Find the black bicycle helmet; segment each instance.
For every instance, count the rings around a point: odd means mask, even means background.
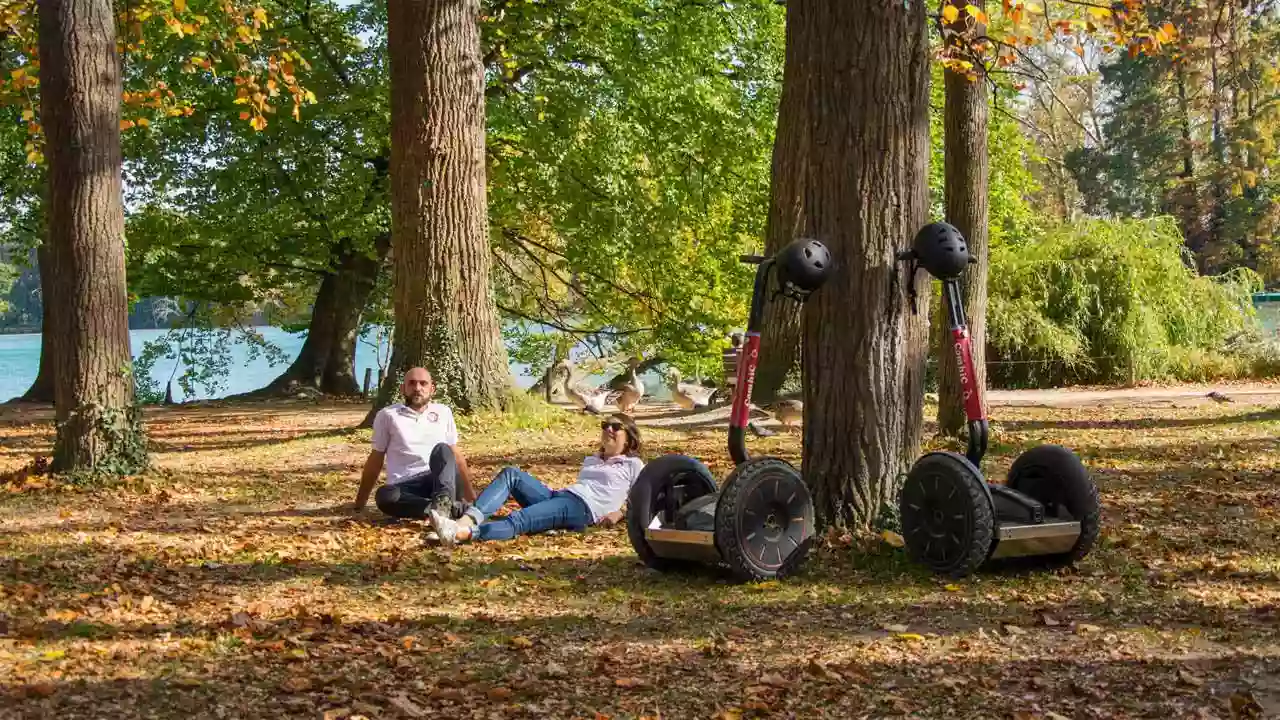
[[[944,280],[958,278],[964,271],[971,260],[966,240],[957,228],[945,222],[936,222],[924,226],[916,235],[913,242],[913,249],[918,264],[936,278]]]
[[[779,284],[784,291],[792,288],[803,293],[809,293],[818,289],[826,280],[832,265],[830,253],[824,244],[814,239],[801,238],[793,241],[775,255]]]

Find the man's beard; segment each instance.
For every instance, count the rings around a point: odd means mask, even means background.
[[[420,394],[416,395],[406,396],[406,404],[413,409],[420,409],[428,404],[430,399],[426,394]]]

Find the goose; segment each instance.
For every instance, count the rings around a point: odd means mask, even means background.
[[[638,360],[632,359],[629,363],[630,379],[619,388],[619,393],[616,397],[615,403],[620,410],[625,413],[631,413],[640,400],[644,396],[645,388],[637,373]]]
[[[610,392],[604,389],[592,388],[571,382],[575,365],[567,358],[558,365],[566,371],[563,383],[563,391],[568,398],[583,411],[595,414],[600,414],[604,412],[604,406]]]
[[[680,382],[681,375],[678,369],[672,368],[669,373],[670,385],[672,397],[681,408],[688,410],[698,408],[704,408],[710,405],[710,399],[716,389],[700,385]]]
[[[770,412],[786,427],[790,427],[797,421],[802,420],[803,416],[803,401],[796,399],[783,399],[764,406],[764,409]]]

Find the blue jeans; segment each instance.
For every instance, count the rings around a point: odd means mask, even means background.
[[[592,523],[591,511],[582,499],[564,490],[551,490],[531,475],[515,467],[505,467],[488,485],[466,512],[478,524],[473,536],[477,540],[507,540],[522,534],[534,534],[553,529],[583,530]],[[486,522],[486,518],[502,507],[512,496],[522,508],[503,518]]]

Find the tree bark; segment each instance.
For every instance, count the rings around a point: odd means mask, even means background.
[[[18,399],[23,402],[40,403],[53,403],[55,399],[53,359],[54,355],[53,345],[59,336],[55,326],[55,314],[51,312],[50,297],[45,292],[46,287],[51,290],[54,284],[53,257],[46,242],[37,247],[37,268],[40,276],[41,290],[41,353],[37,377],[25,393]]]
[[[930,152],[928,105],[929,66],[924,3],[835,0],[820,0],[792,5],[797,52],[804,53],[809,85],[806,106],[811,119],[804,207],[818,239],[830,245],[834,261],[832,276],[807,304],[802,314],[804,407],[803,472],[815,498],[818,523],[868,525],[893,501],[899,479],[918,454],[921,442],[923,385],[927,344],[928,302],[913,316],[907,293],[909,282],[924,297],[928,289],[923,272],[910,279],[896,257],[927,219],[927,171]]]
[[[344,245],[337,253],[337,268],[323,276],[314,304],[306,338],[297,358],[283,373],[254,395],[268,395],[307,387],[328,395],[352,396],[362,394],[355,372],[354,362],[361,318],[377,282],[378,274],[389,248],[390,238],[385,234],[375,239],[375,255],[371,257]]]
[[[947,220],[963,234],[977,263],[970,265],[960,282],[970,332],[977,387],[986,388],[985,339],[989,245],[988,210],[988,111],[986,78],[979,73],[977,80],[970,80],[963,74],[945,68],[944,151],[944,191]],[[938,360],[939,402],[937,420],[940,435],[958,436],[966,421],[962,390],[947,315],[942,313],[934,324],[935,356]],[[964,31],[963,23],[968,16],[964,9],[967,0],[950,0],[961,11],[956,32]],[[985,35],[985,28],[979,27],[971,35]],[[980,1],[976,7],[984,9]]]
[[[790,17],[797,11],[788,7],[786,58],[772,160],[770,205],[766,233],[765,255],[772,255],[798,236],[809,232],[803,205],[807,168],[810,123],[807,112],[809,71],[803,65],[809,59],[805,49],[796,47],[798,30]],[[753,388],[753,400],[760,403],[774,402],[788,375],[799,361],[801,325],[799,308],[792,302],[780,301],[767,303],[762,323],[760,356]]]
[[[437,386],[437,395],[462,413],[507,405],[511,391],[510,372],[490,283],[491,266],[486,199],[484,82],[479,40],[479,0],[390,0],[388,7],[388,47],[391,60],[391,161],[395,336],[389,381],[380,388],[374,410],[389,404],[403,373],[417,364],[429,368]]]
[[[42,0],[38,3],[41,109],[47,138],[48,180],[48,239],[56,270],[51,292],[44,292],[43,299],[58,320],[54,350],[55,419],[59,422],[52,469],[59,472],[93,470],[124,474],[134,473],[146,466],[146,451],[134,405],[125,267],[120,132],[121,80],[116,47],[115,25],[111,0]]]

